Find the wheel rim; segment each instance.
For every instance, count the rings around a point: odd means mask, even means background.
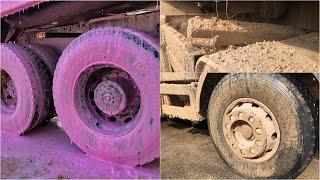
[[[139,89],[135,82],[130,75],[120,68],[113,65],[93,65],[83,70],[77,80],[75,88],[75,105],[80,117],[85,123],[88,126],[92,129],[105,135],[116,136],[121,136],[131,131],[137,124],[141,98]]]
[[[1,114],[4,115],[10,115],[14,113],[17,105],[17,97],[18,99],[16,88],[14,83],[11,77],[5,70],[1,70]]]
[[[224,114],[223,121],[223,133],[226,141],[229,146],[236,155],[238,157],[250,161],[257,162],[261,162],[265,161],[269,159],[274,155],[277,150],[279,146],[280,140],[280,131],[278,123],[275,117],[268,107],[262,103],[254,99],[248,98],[241,98],[232,102],[227,108]]]

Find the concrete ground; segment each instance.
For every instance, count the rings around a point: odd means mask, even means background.
[[[139,179],[151,179],[160,177],[159,166],[159,158],[150,163],[141,167],[130,167],[113,164],[93,159],[85,155],[74,143],[73,145],[67,135],[60,129],[56,126],[50,123],[49,125],[32,130],[32,131],[24,136],[14,136],[1,132],[1,179],[18,179],[22,178],[59,179],[72,178],[81,179],[85,178],[92,179],[102,178],[105,179],[110,178],[115,179],[119,178],[124,179],[138,178]]]
[[[215,179],[220,178],[227,179],[242,178],[230,170],[222,160],[213,146],[209,133],[205,124],[199,125],[192,127],[191,123],[183,120],[162,120],[161,125],[161,178],[166,179],[172,178],[179,179],[187,178],[190,179],[206,179],[211,178]],[[302,179],[318,179],[319,175],[319,158],[313,160],[303,173],[297,178]]]

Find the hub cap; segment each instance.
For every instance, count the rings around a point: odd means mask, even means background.
[[[9,115],[13,113],[15,111],[17,103],[17,93],[16,88],[10,76],[6,71],[2,70],[1,71],[1,111],[2,111],[1,113]]]
[[[265,105],[258,101],[250,98],[241,98],[231,103],[227,108],[224,114],[223,121],[223,132],[227,143],[235,154],[239,157],[249,161],[260,162],[265,161],[269,159],[274,155],[278,148],[280,141],[280,132],[278,124],[276,119],[270,110]]]
[[[103,81],[95,88],[94,95],[94,100],[99,109],[103,112],[110,115],[114,115],[119,113],[125,109],[126,105],[126,98],[124,90],[122,89],[120,85],[112,81]]]
[[[78,78],[75,88],[75,102],[77,110],[82,120],[91,128],[106,135],[119,136],[127,133],[133,129],[138,121],[136,117],[139,112],[140,104],[140,92],[135,82],[127,72],[117,67],[110,65],[94,65],[89,67],[82,72]]]

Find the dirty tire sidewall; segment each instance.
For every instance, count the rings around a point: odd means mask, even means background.
[[[54,72],[59,56],[50,48],[44,45],[34,44],[23,44],[23,47],[34,53],[39,57],[39,61],[43,62],[39,65],[39,69],[38,71],[41,77],[42,83],[44,84],[44,88],[46,96],[45,95],[46,101],[45,115],[43,119],[44,120],[49,120],[55,116],[55,111],[53,102],[52,91],[52,84]]]
[[[56,53],[50,48],[44,45],[34,44],[23,44],[32,50],[34,52],[42,59],[44,63],[47,67],[49,70],[52,77],[53,77],[54,71],[59,58],[58,54]]]
[[[155,158],[159,157],[160,131],[160,120],[159,73],[159,46],[157,42],[145,34],[128,29],[109,27],[105,27],[92,30],[80,36],[67,47],[64,51],[58,62],[54,77],[53,88],[54,102],[58,116],[62,124],[63,128],[72,140],[84,151],[91,156],[107,161],[129,165],[133,165],[144,164],[151,161]],[[128,73],[135,81],[140,91],[141,101],[139,113],[141,113],[139,121],[133,130],[123,136],[111,137],[97,132],[87,126],[82,120],[76,109],[74,97],[74,89],[77,77],[82,70],[94,64],[105,64],[105,63],[114,65],[121,68]]]
[[[1,61],[0,68],[6,71],[11,77],[15,85],[17,92],[18,99],[17,100],[17,105],[14,113],[9,116],[2,115],[1,120],[1,129],[11,134],[20,135],[31,129],[31,128],[35,126],[41,117],[42,112],[44,108],[44,93],[42,87],[40,75],[37,71],[37,67],[35,57],[27,53],[26,50],[19,46],[14,44],[1,44]]]
[[[229,167],[244,177],[255,178],[293,178],[300,174],[305,168],[309,162],[313,152],[315,139],[314,124],[314,120],[312,116],[313,109],[309,104],[302,88],[295,85],[290,80],[279,74],[230,74],[226,76],[218,83],[211,96],[208,109],[208,125],[213,142],[220,155]],[[246,97],[255,99],[261,102],[269,108],[276,118],[278,122],[280,130],[280,143],[277,151],[271,158],[263,162],[251,162],[238,157],[234,153],[228,145],[224,137],[222,129],[222,121],[224,112],[230,103],[237,99]]]

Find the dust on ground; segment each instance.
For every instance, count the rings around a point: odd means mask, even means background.
[[[52,179],[85,178],[114,178],[129,179],[133,178],[144,179],[159,178],[160,174],[159,165],[159,159],[157,159],[152,162],[141,167],[132,167],[109,163],[90,158],[70,140],[63,130],[51,123],[43,127],[37,127],[30,132],[23,136],[17,136],[11,135],[1,132],[1,179],[8,179],[35,178],[47,179],[48,178]]]
[[[229,169],[220,157],[218,153],[215,149],[212,143],[207,127],[205,123],[193,127],[189,121],[180,120],[178,119],[168,120],[164,119],[161,123],[161,178],[166,179],[174,178],[179,179],[185,178],[190,179],[219,179],[217,178],[226,179],[235,179],[242,178]],[[297,177],[300,179],[318,179],[319,173],[319,160],[314,159],[300,176]]]
[[[50,173],[50,168],[51,164],[49,160],[46,164],[46,162],[41,162],[41,166],[36,167],[35,169],[35,163],[36,165],[38,160],[39,162],[39,157],[31,156],[27,157],[19,157],[21,158],[15,157],[1,157],[1,178],[8,178],[12,177],[17,178],[23,178],[42,177],[49,173]],[[19,174],[19,176],[15,175]]]

